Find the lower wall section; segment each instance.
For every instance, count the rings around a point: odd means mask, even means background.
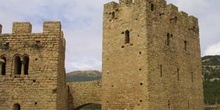
[[[99,81],[91,81],[87,82],[73,82],[67,83],[69,88],[68,93],[69,91],[69,97],[68,95],[69,100],[68,104],[69,106],[69,110],[75,110],[80,109],[80,108],[89,104],[101,104],[101,96],[102,98],[101,94],[102,90],[101,89],[101,82]]]

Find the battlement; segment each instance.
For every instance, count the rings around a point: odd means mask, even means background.
[[[166,5],[166,6],[169,11],[173,11],[178,12],[178,7],[172,4],[170,4]]]
[[[179,11],[177,6],[176,6],[172,4],[168,4],[167,5],[166,0],[119,0],[119,3],[114,2],[110,2],[104,5],[105,12],[106,14],[110,14],[109,16],[114,16],[114,13],[116,16],[116,11],[120,10],[120,7],[124,7],[124,6],[128,7],[124,9],[129,10],[131,8],[137,8],[136,4],[139,7],[143,7],[143,6],[147,8],[148,10],[147,14],[148,13],[155,12],[160,14],[157,15],[171,15],[171,18],[169,19],[173,19],[173,17],[178,17],[178,21],[179,20],[180,20],[179,18],[183,18],[188,20],[190,22],[188,23],[196,24],[198,23],[198,19],[195,17],[191,16],[186,13],[182,11]],[[111,17],[107,17],[111,19],[113,18]],[[146,4],[147,5],[142,5],[142,4]],[[112,12],[114,12],[113,15],[112,14]]]
[[[104,5],[104,9],[112,10],[116,9],[117,8],[119,4],[113,1],[111,2],[110,2]],[[105,11],[106,11],[107,10],[105,10]]]
[[[43,27],[43,33],[60,33],[61,31],[61,23],[56,21],[46,21],[48,22],[44,22]]]
[[[12,30],[12,34],[31,34],[32,32],[32,26],[30,22],[13,22]],[[56,33],[61,33],[61,23],[58,21],[47,21],[43,23],[43,33],[49,34]],[[0,34],[2,34],[2,26],[0,23]]]
[[[17,33],[31,33],[32,29],[32,25],[28,22],[14,22],[13,25],[12,29],[12,33],[16,34]]]

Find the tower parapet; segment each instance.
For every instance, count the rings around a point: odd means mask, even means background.
[[[44,22],[43,27],[43,33],[61,33],[61,23],[59,22],[55,22],[47,21],[49,22]]]
[[[24,34],[31,33],[32,29],[32,25],[28,22],[14,22],[13,24],[12,33],[15,34]]]

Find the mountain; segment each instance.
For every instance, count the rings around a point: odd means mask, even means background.
[[[216,55],[218,56],[206,56],[202,57],[202,67],[203,77],[204,99],[205,104],[208,105],[220,104],[220,73],[220,55]]]
[[[101,80],[101,72],[96,70],[87,70],[83,71],[74,71],[66,74],[66,81],[69,82],[77,82],[86,81]]]

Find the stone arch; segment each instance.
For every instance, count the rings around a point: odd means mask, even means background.
[[[23,64],[24,68],[23,66],[24,75],[28,75],[29,65],[29,56],[27,55],[26,54],[23,58],[23,62],[24,66]]]
[[[14,103],[13,110],[21,110],[20,104],[16,103],[15,105]]]
[[[72,110],[80,110],[84,108],[87,108],[96,110],[98,110],[96,109],[101,110],[101,104],[95,103],[86,103],[88,104],[84,104],[77,107]]]
[[[21,55],[15,55],[14,58],[14,74],[17,75],[21,75],[22,67],[22,60],[20,56]]]

